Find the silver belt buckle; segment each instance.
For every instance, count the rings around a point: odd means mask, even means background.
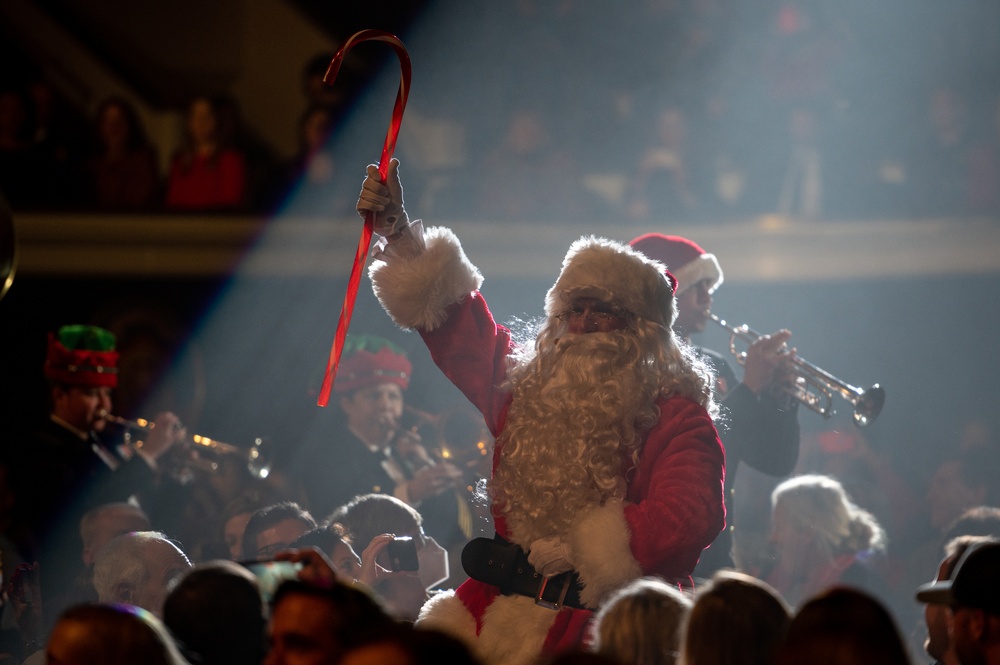
[[[562,608],[572,581],[572,575],[566,574],[562,587],[559,594],[558,600],[554,602],[544,599],[543,596],[548,583],[551,578],[547,577],[543,577],[539,585],[535,598],[535,604],[542,607],[556,611],[558,611]]]

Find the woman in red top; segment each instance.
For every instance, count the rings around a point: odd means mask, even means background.
[[[188,110],[185,135],[180,147],[173,157],[167,188],[165,204],[167,208],[177,210],[234,210],[244,208],[246,199],[246,165],[245,156],[231,144],[226,132],[220,122],[215,104],[210,98],[202,96],[192,100]]]

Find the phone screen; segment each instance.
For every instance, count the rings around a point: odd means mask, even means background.
[[[301,564],[285,561],[264,560],[266,561],[251,561],[239,562],[257,578],[261,593],[266,602],[270,603],[277,588],[284,580],[297,579]]]

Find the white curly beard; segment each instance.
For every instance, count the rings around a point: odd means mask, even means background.
[[[626,491],[626,473],[634,464],[644,431],[655,422],[658,381],[652,366],[644,361],[637,337],[628,333],[614,332],[566,336],[539,350],[537,355],[521,368],[504,430],[500,436],[501,458],[491,483],[492,496],[507,521],[512,540],[526,549],[537,538],[556,535],[564,539],[581,511],[599,506],[611,498],[623,499]]]

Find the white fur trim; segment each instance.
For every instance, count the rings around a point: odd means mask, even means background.
[[[557,615],[551,610],[537,606],[532,599],[522,596],[498,596],[486,610],[483,619],[483,629],[477,638],[475,619],[452,590],[436,595],[425,603],[416,622],[417,627],[439,630],[458,639],[468,646],[484,665],[533,665],[542,651],[547,634]]]
[[[705,279],[711,280],[710,292],[714,292],[723,282],[723,273],[715,255],[708,253],[703,253],[699,257],[676,269],[671,268],[671,271],[678,283],[676,295],[679,295],[695,284]]]
[[[587,513],[574,526],[568,535],[576,570],[584,586],[580,598],[588,607],[595,608],[612,592],[642,575],[641,567],[632,554],[630,543],[631,534],[624,515],[624,504],[620,501],[614,501]]]
[[[581,238],[572,244],[564,260],[561,272],[556,282],[546,295],[546,315],[553,316],[566,311],[576,297],[593,297],[614,304],[648,320],[669,327],[673,316],[673,293],[663,265],[626,245],[607,239],[590,236]]]
[[[446,319],[445,308],[461,300],[480,288],[483,278],[479,271],[467,258],[458,239],[451,230],[443,227],[434,227],[425,230],[426,251],[413,258],[394,258],[389,261],[375,260],[369,269],[375,295],[395,323],[402,328],[413,328],[429,331],[439,327]]]
[[[460,599],[455,596],[454,590],[448,590],[437,594],[430,598],[423,606],[415,623],[422,628],[430,628],[439,630],[463,642],[471,649],[477,649],[477,625],[475,619]]]
[[[536,605],[533,599],[523,596],[498,596],[486,610],[476,652],[487,665],[531,665],[538,662],[547,634],[557,615],[555,611]]]

